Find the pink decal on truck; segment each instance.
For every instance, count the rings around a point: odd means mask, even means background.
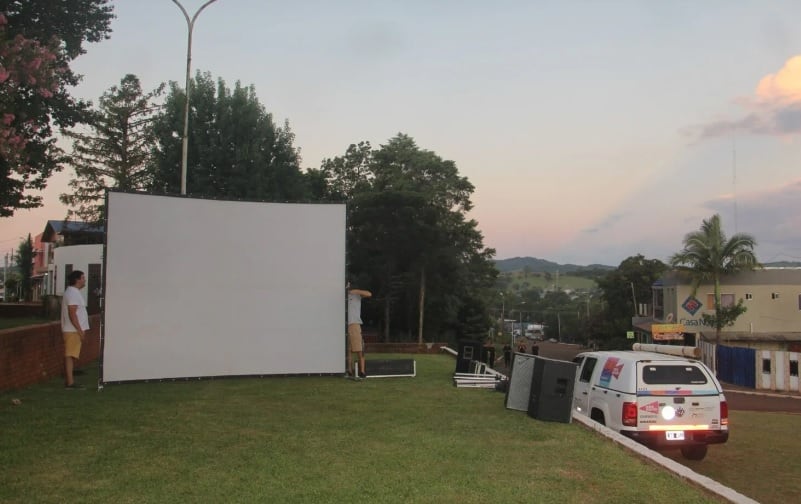
[[[659,403],[660,402],[656,401],[644,405],[640,407],[640,410],[644,411],[648,413],[657,414],[658,410]]]
[[[619,378],[621,372],[624,365],[625,364],[619,363],[619,358],[615,357],[611,357],[606,360],[600,378],[600,384],[603,386],[608,386],[613,376],[615,379]]]

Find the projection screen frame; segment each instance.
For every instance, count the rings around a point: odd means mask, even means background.
[[[105,384],[129,383],[133,382],[232,378],[237,377],[292,376],[325,376],[342,374],[345,369],[345,311],[346,241],[347,211],[344,203],[299,203],[197,198],[190,196],[169,195],[115,190],[108,190],[105,195],[106,213],[103,253],[102,299],[98,388],[102,389]],[[120,330],[119,309],[125,304],[119,296],[120,281],[114,261],[119,252],[115,244],[119,233],[130,233],[128,229],[114,229],[129,222],[114,213],[124,198],[156,198],[151,202],[166,201],[206,205],[214,211],[216,204],[234,208],[240,206],[263,217],[268,213],[289,214],[296,212],[305,225],[318,218],[324,220],[326,225],[334,223],[336,232],[322,237],[330,239],[332,244],[325,254],[315,258],[335,271],[320,272],[311,267],[312,272],[295,277],[286,271],[303,269],[282,267],[280,271],[268,270],[284,280],[306,280],[308,284],[297,288],[295,293],[303,293],[312,298],[311,305],[320,308],[322,320],[316,328],[313,322],[304,330],[312,333],[323,332],[322,336],[312,337],[299,342],[292,338],[300,333],[289,324],[271,328],[272,333],[264,337],[257,350],[266,352],[274,350],[273,345],[279,343],[283,356],[264,365],[254,363],[252,356],[244,355],[249,364],[240,369],[233,367],[231,372],[214,365],[198,372],[148,373],[136,376],[112,371],[112,366],[119,365],[119,355],[108,352],[121,344],[112,333]],[[297,243],[284,244],[278,247],[284,256],[270,258],[279,263],[299,246],[309,246],[316,243],[312,237],[318,230],[312,226],[299,226],[287,238],[297,239]],[[291,305],[295,300],[286,301],[277,296],[274,300],[279,306],[273,313],[301,313]],[[256,236],[257,231],[245,228],[234,231],[241,240]],[[286,294],[280,289],[287,288],[287,284],[280,284],[264,294]],[[255,317],[261,317],[264,306],[254,301]],[[275,238],[262,238],[256,246],[268,241],[271,245],[278,243]],[[323,285],[310,285],[320,277],[326,278]],[[308,358],[317,359],[310,363],[300,362]],[[213,352],[212,360],[216,360],[220,352]],[[148,357],[140,354],[129,359]],[[236,262],[236,258],[229,258],[229,263]],[[266,273],[258,277],[264,281]],[[128,348],[123,345],[116,352]],[[254,256],[245,256],[253,261]]]

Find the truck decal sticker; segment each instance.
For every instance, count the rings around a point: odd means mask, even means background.
[[[612,377],[618,379],[624,365],[625,364],[619,363],[619,358],[615,357],[611,357],[606,360],[600,378],[600,384],[603,386],[608,387]]]
[[[640,407],[640,410],[646,412],[655,414],[658,413],[658,409],[659,403],[658,401],[655,401],[644,405]]]

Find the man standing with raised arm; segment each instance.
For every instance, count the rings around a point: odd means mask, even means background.
[[[353,377],[353,367],[352,353],[357,353],[359,366],[358,378],[366,378],[365,368],[364,349],[361,327],[362,323],[361,316],[361,302],[362,298],[370,298],[372,295],[370,291],[359,289],[351,288],[350,281],[346,286],[348,295],[347,310],[347,331],[348,335],[347,342],[346,372],[348,377]]]

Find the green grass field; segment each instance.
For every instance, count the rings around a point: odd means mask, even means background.
[[[419,376],[412,378],[369,379],[360,383],[337,377],[252,378],[110,385],[103,390],[65,391],[58,380],[19,391],[0,394],[0,503],[54,502],[119,503],[176,502],[363,502],[368,503],[609,502],[689,503],[718,501],[664,471],[646,463],[577,424],[544,423],[504,408],[504,394],[484,389],[457,389],[450,384],[455,362],[448,356],[415,355]],[[82,380],[86,385],[96,380],[97,369],[89,369]],[[22,405],[11,405],[12,398],[20,398]]]
[[[553,273],[549,280],[541,273],[530,273],[526,274],[522,271],[514,271],[501,274],[510,280],[510,286],[512,290],[526,290],[536,288],[542,289],[551,288],[557,286],[557,276]],[[558,280],[558,286],[563,290],[590,290],[598,287],[594,280],[582,277],[566,275],[559,275]]]
[[[782,504],[792,502],[801,494],[801,458],[798,454],[801,450],[801,440],[797,434],[801,423],[801,416],[796,414],[731,411],[730,415],[731,433],[727,443],[710,447],[707,457],[702,461],[686,461],[677,454],[671,454],[671,458],[764,504]]]

